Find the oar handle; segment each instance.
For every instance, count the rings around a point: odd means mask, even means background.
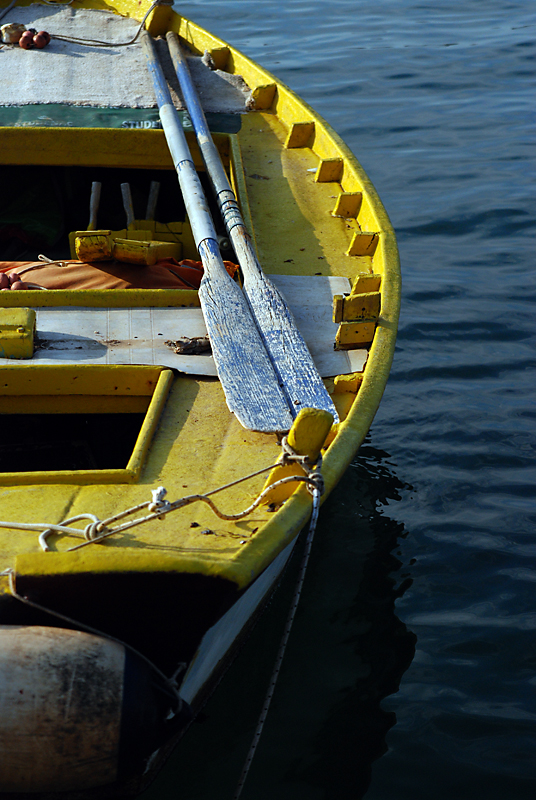
[[[171,56],[179,81],[185,104],[193,124],[199,144],[202,149],[206,166],[215,190],[217,194],[222,191],[232,191],[228,178],[212,139],[211,133],[188,67],[187,60],[176,33],[168,32],[166,36]]]
[[[215,229],[200,181],[197,175],[195,168],[177,112],[172,102],[171,96],[160,64],[158,60],[152,38],[148,32],[144,30],[141,35],[142,42],[147,60],[148,68],[152,78],[161,121],[168,146],[178,177],[196,245],[208,238],[217,241]]]
[[[145,219],[150,221],[154,220],[156,209],[157,202],[161,184],[157,181],[152,181],[150,185],[150,189],[147,204]]]
[[[131,191],[129,183],[121,183],[121,189],[123,204],[127,220],[127,230],[133,230],[135,218],[134,214],[132,198]]]
[[[102,184],[100,182],[92,181],[90,200],[90,212],[89,221],[87,229],[88,231],[96,230],[97,216],[100,200]]]
[[[176,33],[168,32],[166,36],[172,61],[178,77],[184,101],[193,125],[197,139],[216,197],[229,237],[233,228],[237,226],[245,227],[235,196],[215,145],[202,107],[188,67],[187,60]]]

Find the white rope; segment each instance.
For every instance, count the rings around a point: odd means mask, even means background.
[[[118,43],[112,42],[106,42],[99,40],[94,40],[55,34],[51,34],[51,39],[77,44],[84,46],[97,47],[125,47],[135,43],[144,27],[146,21],[149,16],[156,7],[163,3],[167,5],[163,0],[155,0],[143,18],[136,33],[132,39],[127,42]],[[52,5],[57,5],[54,3],[49,3]]]
[[[192,495],[170,503],[164,499],[167,492],[164,486],[152,491],[152,499],[102,521],[92,514],[82,514],[71,518],[58,525],[50,525],[31,523],[17,523],[0,521],[0,526],[26,530],[42,530],[39,540],[44,550],[49,550],[46,539],[49,534],[54,532],[87,538],[82,544],[69,548],[68,552],[96,542],[132,527],[156,518],[162,519],[165,514],[196,501],[205,501],[219,517],[229,520],[241,519],[255,509],[265,496],[276,487],[292,481],[305,482],[313,498],[312,514],[294,594],[260,716],[233,800],[239,799],[261,736],[275,688],[301,594],[319,514],[320,500],[324,490],[324,483],[320,469],[322,460],[321,455],[313,466],[306,456],[300,456],[293,451],[285,436],[282,441],[283,453],[275,464],[238,479],[202,495]],[[272,469],[292,462],[299,463],[306,474],[288,476],[275,482],[261,492],[253,503],[244,511],[234,515],[224,515],[208,497]],[[18,594],[15,589],[13,569],[8,569],[0,574],[9,576],[11,594],[20,601],[91,632],[117,642],[136,653],[156,671],[174,695],[182,703],[175,684],[176,676],[183,666],[169,679],[147,658],[124,642],[38,604]],[[151,512],[146,516],[109,530],[107,526],[144,508]],[[91,519],[84,532],[67,526],[82,519]]]
[[[82,46],[99,47],[123,47],[128,46],[136,42],[143,28],[148,17],[157,6],[162,4],[169,5],[165,0],[154,0],[151,6],[144,16],[136,33],[130,41],[120,43],[106,42],[98,40],[87,39],[56,34],[51,34],[51,39],[78,44]],[[50,2],[50,0],[39,0],[48,5],[58,7],[70,6],[75,0],[67,0],[67,2]],[[16,4],[18,0],[12,0],[11,4],[4,10],[0,14],[0,21]]]
[[[310,555],[318,518],[322,489],[318,485],[313,488],[313,509],[297,581],[279,648],[276,657],[268,688],[254,734],[233,799],[237,800],[240,796],[259,742],[267,716],[286,649],[292,626],[300,598]]]
[[[152,491],[152,499],[120,512],[103,520],[90,513],[83,513],[65,520],[58,524],[40,523],[24,523],[0,520],[0,528],[7,528],[25,531],[40,531],[39,542],[45,553],[50,551],[47,540],[49,535],[56,533],[86,539],[81,544],[68,548],[66,552],[71,552],[92,544],[98,543],[109,537],[156,519],[162,519],[169,513],[197,502],[203,502],[209,505],[215,515],[226,521],[237,521],[251,514],[276,487],[292,482],[305,483],[310,492],[317,488],[323,493],[323,479],[320,471],[321,456],[314,465],[310,465],[306,456],[301,456],[292,451],[285,436],[282,441],[283,452],[276,463],[233,481],[203,494],[190,495],[171,502],[164,500],[167,491],[164,486]],[[273,469],[293,462],[298,463],[304,471],[304,475],[290,475],[276,481],[265,488],[247,508],[236,514],[226,514],[220,510],[212,500],[211,496]],[[146,509],[149,513],[111,528],[111,525],[140,512]],[[74,523],[83,520],[90,520],[84,529],[69,527]]]

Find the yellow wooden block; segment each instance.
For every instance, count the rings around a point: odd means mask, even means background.
[[[32,358],[34,350],[34,338],[36,315],[35,310],[27,308],[1,308],[0,313],[0,358],[27,359]]]
[[[125,229],[114,231],[109,230],[81,231],[76,231],[69,234],[71,258],[87,262],[113,259],[113,239],[128,239],[144,241],[152,241],[155,223],[152,223],[152,228],[139,228]]]
[[[172,258],[179,260],[181,258],[182,248],[181,243],[175,243],[152,241],[140,241],[129,239],[115,239],[113,243],[112,252],[113,258],[121,262],[143,266],[152,266],[158,261],[163,259]]]
[[[350,293],[350,296],[370,292],[375,292],[379,291],[381,283],[381,275],[372,273],[368,274],[359,274],[355,280]]]
[[[327,411],[309,408],[301,410],[296,418],[288,435],[288,443],[298,455],[307,455],[311,463],[315,462],[319,455],[323,445],[333,424],[333,416]],[[277,487],[266,496],[265,503],[278,505],[288,498],[300,486],[299,482],[292,481]],[[294,463],[286,466],[279,466],[273,469],[268,478],[264,488],[268,487],[282,478],[292,475],[304,475],[303,469],[298,464]]]
[[[379,239],[378,233],[360,232],[355,233],[347,253],[350,256],[354,256],[373,255],[376,249]]]
[[[336,182],[340,181],[344,164],[343,158],[329,158],[327,159],[322,159],[320,162],[315,175],[315,182]]]
[[[307,146],[314,132],[315,126],[315,122],[294,122],[291,126],[285,142],[285,148],[298,148]]]
[[[219,47],[214,47],[209,50],[211,56],[214,62],[216,69],[221,70],[226,70],[229,61],[230,51],[229,47],[225,46]]]
[[[333,300],[333,323],[340,323],[343,319],[343,315],[345,295],[334,295]]]
[[[333,301],[333,320],[335,323],[366,320],[370,321],[378,318],[380,312],[381,296],[380,292],[365,292],[360,294],[340,295],[335,295]]]
[[[339,350],[346,349],[354,349],[361,345],[372,342],[374,335],[376,324],[375,320],[370,321],[350,322],[344,321],[340,323],[336,336],[335,349]]]
[[[113,244],[110,230],[93,231],[76,232],[74,243],[74,257],[83,262],[113,260],[112,251]]]
[[[259,85],[252,90],[252,96],[255,103],[255,109],[259,110],[268,109],[271,107],[274,101],[276,90],[276,85],[274,82],[269,84]]]
[[[379,292],[369,292],[356,295],[350,295],[344,298],[342,322],[343,321],[374,320],[378,318],[380,312],[381,296]]]
[[[362,201],[362,192],[343,192],[338,197],[332,215],[334,216],[346,218],[356,218],[360,209]]]
[[[349,374],[341,375],[334,377],[334,390],[336,394],[347,393],[356,393],[361,385],[363,378],[363,373],[351,373]]]
[[[165,35],[171,21],[173,11],[172,10],[172,3],[168,2],[161,2],[149,15],[146,21],[146,27],[147,29],[153,37],[161,36]]]

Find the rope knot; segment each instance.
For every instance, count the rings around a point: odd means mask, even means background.
[[[151,490],[152,500],[148,505],[148,509],[151,513],[165,512],[171,509],[171,504],[163,499],[167,493],[167,491],[162,485],[156,489]],[[158,518],[160,519],[164,519],[164,513],[161,513]]]
[[[310,493],[314,494],[315,490],[322,496],[325,490],[325,484],[324,479],[322,473],[318,470],[314,470],[308,473],[308,482],[307,487]]]
[[[96,520],[88,524],[84,530],[84,536],[87,541],[93,541],[98,539],[105,534],[109,532],[109,530],[104,523],[100,520]]]
[[[284,436],[281,441],[282,451],[279,461],[280,464],[284,466],[294,463],[300,464],[304,469],[305,472],[313,467],[310,463],[307,455],[300,455],[296,453],[289,443],[287,436]]]
[[[295,462],[300,465],[307,477],[307,488],[312,495],[315,490],[322,496],[325,489],[324,479],[321,472],[322,460],[321,453],[313,464],[307,455],[298,455],[290,445],[286,436],[282,440],[282,453],[278,463],[285,466]]]

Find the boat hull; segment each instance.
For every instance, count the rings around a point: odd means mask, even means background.
[[[0,413],[6,437],[0,448],[0,623],[0,687],[2,691],[0,797],[84,800],[134,796],[149,784],[224,673],[274,590],[312,510],[311,494],[303,483],[279,485],[263,494],[267,478],[305,478],[302,465],[273,466],[282,454],[281,436],[245,429],[229,409],[210,354],[178,355],[174,349],[181,334],[204,338],[197,288],[163,288],[135,284],[144,269],[137,264],[127,285],[104,291],[89,284],[0,292],[0,342],[30,336],[31,319],[38,325],[30,358],[0,357]],[[299,456],[321,457],[325,498],[337,484],[366,435],[385,387],[394,350],[400,293],[398,254],[390,222],[364,171],[331,128],[287,87],[227,44],[162,5],[151,10],[146,25],[153,38],[174,30],[191,50],[200,75],[206,50],[217,80],[248,87],[248,107],[240,113],[209,110],[208,121],[263,271],[282,289],[340,419],[324,438],[315,422],[294,426],[289,435]],[[186,261],[197,260],[194,239],[155,107],[89,108],[73,97],[71,106],[48,94],[47,117],[34,98],[19,108],[7,105],[0,124],[2,163],[13,190],[27,183],[53,207],[60,187],[63,235],[45,251],[64,268],[70,247],[87,224],[87,202],[94,183],[104,182],[98,221],[109,241],[172,244]],[[138,209],[155,180],[161,183],[162,202],[155,217],[125,222],[117,188],[128,181]],[[151,6],[121,0],[119,9],[132,29]],[[207,185],[201,158],[183,117],[195,167]],[[113,15],[87,0],[83,14]],[[76,17],[77,10],[45,8],[44,14]],[[24,53],[29,70],[38,53]],[[32,223],[46,216],[37,204]],[[121,529],[124,519],[140,525]]]

